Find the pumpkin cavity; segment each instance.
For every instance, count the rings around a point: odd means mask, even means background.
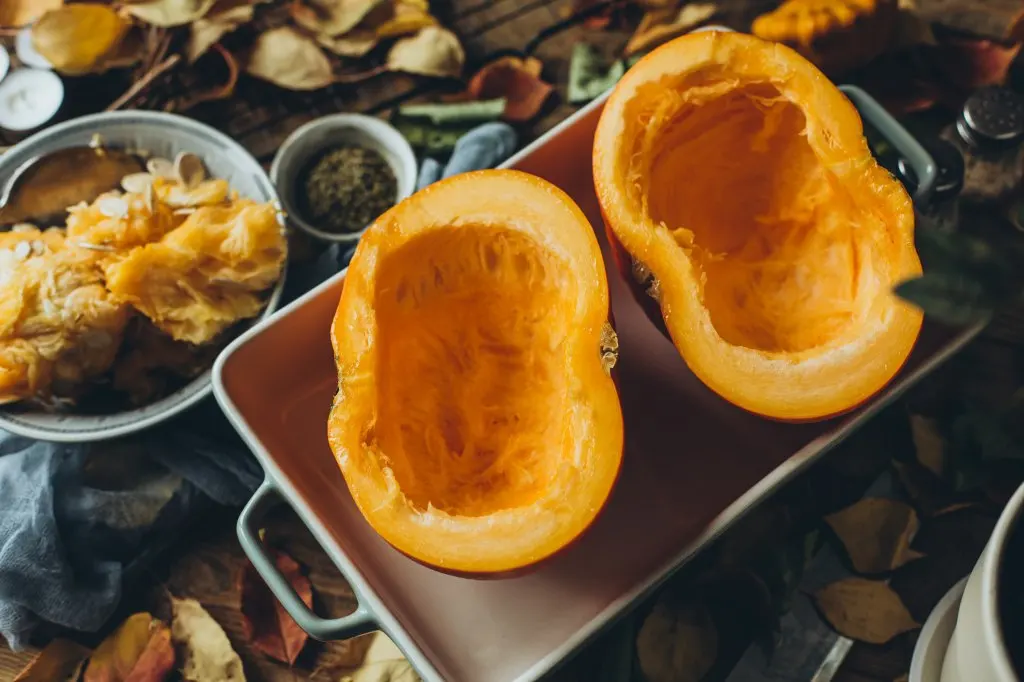
[[[376,295],[377,395],[376,443],[406,500],[418,510],[438,509],[452,516],[481,517],[503,510],[530,506],[545,495],[556,476],[570,412],[566,350],[576,286],[569,265],[530,236],[505,227],[475,225],[434,229],[417,234],[383,258],[378,265]]]
[[[647,82],[625,106],[625,120],[634,122],[632,149],[627,144],[630,196],[649,223],[667,229],[691,262],[711,324],[725,343],[759,351],[791,353],[825,346],[860,328],[887,278],[873,269],[889,267],[876,253],[875,241],[888,233],[882,217],[856,201],[851,183],[863,182],[824,165],[809,142],[804,111],[770,82],[739,84],[736,79],[698,70],[681,82]]]

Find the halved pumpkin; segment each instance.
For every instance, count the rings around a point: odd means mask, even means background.
[[[355,503],[372,527],[396,549],[423,563],[461,574],[511,572],[534,563],[567,546],[589,526],[609,497],[622,457],[623,426],[616,388],[610,374],[618,346],[609,323],[609,292],[597,239],[586,217],[565,193],[540,178],[517,171],[489,170],[463,174],[431,185],[388,211],[364,234],[350,264],[331,332],[340,384],[329,420],[329,440]]]
[[[686,35],[660,47],[632,67],[610,95],[597,128],[593,160],[594,179],[605,222],[621,268],[639,278],[638,286],[655,297],[668,334],[693,373],[715,392],[741,408],[773,418],[796,421],[827,417],[852,409],[882,388],[905,363],[922,325],[921,313],[892,294],[893,285],[922,272],[915,248],[913,207],[904,187],[872,158],[856,108],[815,66],[789,48],[743,34],[710,31]]]

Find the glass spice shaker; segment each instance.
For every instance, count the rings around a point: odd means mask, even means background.
[[[931,195],[926,205],[915,206],[919,222],[928,227],[947,232],[955,231],[959,220],[959,196],[963,187],[965,170],[963,156],[955,145],[943,139],[932,138],[920,141],[922,145],[935,162],[937,171],[936,181]],[[912,195],[917,188],[917,175],[906,159],[900,158],[897,163],[897,175]]]
[[[978,90],[968,98],[954,125],[947,127],[940,136],[955,146],[962,155],[964,163],[964,176],[961,196],[964,201],[974,203],[1000,203],[1008,201],[1019,187],[1024,176],[1024,105],[1024,96],[1006,87],[990,86]]]

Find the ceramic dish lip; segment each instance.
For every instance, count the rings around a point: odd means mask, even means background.
[[[222,147],[218,152],[227,158],[244,159],[249,165],[245,172],[251,174],[261,193],[276,206],[278,224],[286,230],[286,224],[277,193],[268,176],[253,156],[238,143],[225,134],[196,120],[173,113],[135,110],[92,114],[68,120],[31,135],[10,148],[0,159],[0,175],[6,167],[9,172],[40,153],[67,146],[53,143],[78,135],[93,126],[101,127],[103,132],[119,125],[127,126],[140,125],[165,137],[173,145],[173,134],[162,132],[170,123],[177,132],[186,134],[200,149],[213,143]],[[57,443],[78,443],[99,441],[132,434],[163,422],[181,413],[212,394],[212,366],[168,396],[142,406],[109,414],[97,415],[68,414],[66,419],[73,424],[64,424],[58,428],[38,425],[0,406],[0,428],[20,436]],[[274,314],[280,304],[287,277],[288,264],[286,260],[280,277],[268,295],[261,314],[247,321],[251,329]],[[130,414],[138,416],[127,422]],[[115,418],[115,423],[105,423]]]
[[[270,171],[270,178],[276,189],[288,219],[295,227],[319,240],[332,243],[351,244],[357,243],[364,232],[369,228],[369,224],[356,232],[332,233],[318,228],[303,218],[292,197],[292,188],[282,184],[294,179],[294,173],[325,146],[321,143],[311,142],[311,148],[303,149],[301,144],[320,133],[323,142],[329,142],[333,136],[349,132],[356,138],[367,140],[380,151],[394,171],[398,185],[395,204],[410,196],[416,187],[417,163],[411,146],[402,134],[391,124],[381,119],[364,114],[352,113],[336,113],[317,118],[301,126],[291,133],[280,147],[273,160]]]
[[[953,634],[961,601],[963,597],[969,575],[955,583],[935,606],[926,620],[922,628],[913,652],[908,678],[910,682],[939,682],[942,665]]]

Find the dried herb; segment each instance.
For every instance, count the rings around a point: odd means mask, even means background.
[[[300,184],[301,204],[308,220],[330,232],[355,232],[363,229],[394,203],[397,193],[397,179],[388,162],[375,150],[357,146],[346,145],[328,150],[317,159],[303,177]]]

